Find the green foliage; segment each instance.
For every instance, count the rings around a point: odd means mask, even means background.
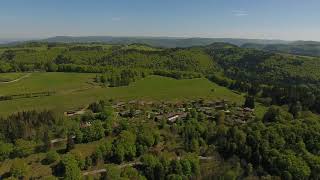
[[[246,96],[245,103],[244,102],[244,107],[250,108],[253,109],[255,108],[255,103],[254,96]]]
[[[259,49],[262,50],[276,52],[294,54],[298,55],[315,56],[320,56],[320,44],[316,42],[301,42],[297,41],[299,42],[295,42],[287,44],[270,44],[266,45],[258,44],[245,44],[240,47],[249,48]]]
[[[105,102],[103,101],[98,101],[100,102],[95,102],[90,104],[88,108],[89,109],[94,113],[102,112],[104,110]]]
[[[197,156],[191,155],[189,155],[185,157],[180,160],[174,160],[176,159],[171,160],[167,159],[163,156],[159,158],[149,154],[145,154],[147,155],[142,156],[141,160],[142,164],[143,172],[147,179],[153,179],[163,178],[170,179],[181,178],[183,177],[189,179],[196,178],[199,174],[199,162],[197,158]]]
[[[51,164],[59,160],[60,157],[58,153],[57,152],[52,150],[52,151],[47,152],[45,159],[48,164]]]
[[[118,166],[112,164],[108,164],[107,166],[106,164],[106,172],[104,178],[104,179],[109,180],[117,180],[122,178],[120,178],[121,174],[121,169],[117,167]]]
[[[271,106],[268,110],[263,117],[263,121],[266,122],[275,122],[284,121],[282,120],[288,121],[293,120],[293,119],[292,115],[278,107],[274,106]]]
[[[79,166],[78,168],[78,163],[74,156],[68,154],[63,157],[62,161],[61,161],[64,168],[64,176],[63,176],[65,180],[77,180],[81,179],[81,172]]]
[[[13,144],[9,143],[5,143],[1,141],[0,142],[0,161],[4,161],[5,159],[9,158],[10,154],[13,152],[14,148]]]
[[[29,166],[21,159],[15,159],[12,164],[10,170],[11,177],[12,176],[16,178],[20,178],[18,179],[26,177],[30,170]]]
[[[128,131],[122,131],[117,139],[114,141],[113,146],[113,152],[114,158],[117,163],[120,163],[126,160],[130,161],[131,160],[136,156],[136,147],[135,143],[136,143],[136,135]]]
[[[291,105],[289,109],[289,112],[296,118],[298,118],[300,114],[300,111],[302,111],[302,106],[300,102],[298,101],[292,104]]]
[[[35,149],[37,144],[35,142],[22,139],[19,139],[15,141],[15,145],[14,154],[19,157],[24,157],[29,155],[35,152]]]
[[[75,143],[72,135],[70,133],[67,138],[67,142],[66,149],[67,152],[72,151],[70,150],[74,149]]]
[[[157,143],[158,133],[156,130],[151,130],[150,127],[144,126],[138,128],[139,130],[137,134],[137,151],[138,155],[143,155],[148,149],[149,148]]]
[[[1,119],[0,122],[1,127],[2,127],[0,131],[8,141],[14,142],[16,140],[20,138],[28,139],[36,139],[35,135],[38,134],[42,134],[44,129],[48,127],[53,127],[55,123],[55,118],[52,111],[46,111],[38,112],[34,110],[33,111],[19,112],[10,116],[5,119]]]
[[[105,130],[101,121],[97,120],[96,120],[92,122],[91,126],[87,127],[88,128],[83,128],[82,133],[83,131],[83,142],[90,142],[98,140],[104,137],[105,135]]]
[[[318,140],[314,140],[320,137],[318,133],[320,126],[319,121],[310,119],[304,120],[293,119],[292,115],[285,111],[281,108],[272,106],[264,116],[264,125],[260,120],[241,127],[232,127],[224,131],[218,129],[217,134],[214,135],[215,143],[220,153],[226,158],[236,155],[247,160],[255,166],[262,166],[264,170],[272,175],[281,176],[286,178],[301,179],[307,179],[312,176],[317,177],[319,173],[315,173],[318,168],[317,164],[318,148]],[[247,170],[248,175],[252,170]],[[229,176],[235,178],[238,176]],[[226,175],[230,175],[228,172]]]
[[[132,167],[127,167],[123,168],[123,169],[121,173],[121,177],[126,178],[132,180],[142,180],[145,178],[141,175],[140,175],[139,171],[136,171],[138,170]]]

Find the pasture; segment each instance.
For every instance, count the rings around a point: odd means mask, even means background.
[[[28,98],[24,98],[4,101],[0,101],[0,115],[7,115],[18,111],[36,109],[51,109],[55,111],[62,112],[81,108],[94,101],[101,99],[129,100],[138,99],[152,100],[157,101],[164,100],[175,101],[187,99],[203,98],[216,99],[224,99],[241,104],[244,100],[243,96],[235,93],[223,87],[217,85],[204,78],[180,80],[176,80],[171,78],[156,76],[150,76],[132,83],[128,86],[111,88],[107,87],[102,87],[92,82],[96,74],[72,73],[32,73],[29,77],[13,83],[7,84],[0,84],[0,95],[8,95],[26,93],[31,93],[49,91],[54,91],[55,94],[48,96]]]

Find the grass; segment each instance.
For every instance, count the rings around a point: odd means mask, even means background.
[[[28,177],[40,178],[41,180],[41,177],[44,177],[49,175],[52,174],[52,169],[47,165],[43,165],[41,162],[41,160],[43,160],[45,156],[45,154],[43,153],[39,153],[37,154],[33,154],[27,157],[23,158],[22,159],[26,162],[27,162],[30,168],[30,172],[32,172],[28,174]],[[1,163],[0,164],[0,175],[5,175],[3,174],[9,173],[11,166],[14,161],[14,159],[8,159]]]
[[[95,78],[93,74],[71,73],[32,73],[29,77],[17,82],[9,84],[0,84],[0,95],[8,95],[24,93],[36,92],[51,91],[55,91],[61,93],[66,93],[70,91],[88,88],[93,86],[87,83],[91,81]],[[12,79],[16,79],[15,75],[17,76],[21,74],[11,73],[5,73],[0,76],[9,77],[15,77]]]
[[[6,82],[14,80],[19,78],[25,75],[25,73],[0,73],[0,83],[2,82]],[[0,86],[1,88],[1,84]]]
[[[243,96],[235,93],[223,87],[217,85],[203,78],[184,80],[177,80],[169,78],[157,76],[150,76],[144,79],[140,80],[125,87],[105,88],[88,83],[95,77],[95,74],[67,73],[34,73],[29,77],[18,82],[10,84],[4,84],[0,85],[0,94],[4,95],[28,92],[51,91],[56,91],[56,94],[49,96],[33,98],[18,99],[7,101],[0,101],[0,115],[7,115],[18,111],[34,109],[51,109],[59,112],[63,112],[67,110],[80,108],[90,103],[100,99],[111,99],[109,98],[124,100],[138,99],[155,100],[170,100],[170,101],[201,98],[220,99],[224,99],[239,103],[243,103]]]

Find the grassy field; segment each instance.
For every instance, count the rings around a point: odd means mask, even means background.
[[[0,101],[0,115],[7,115],[14,112],[33,109],[52,109],[61,112],[82,107],[94,101],[101,99],[107,99],[112,98],[118,100],[144,99],[149,100],[178,100],[200,98],[221,99],[225,99],[239,103],[243,103],[243,96],[237,94],[223,87],[217,85],[203,78],[197,79],[181,80],[177,80],[169,78],[156,76],[151,76],[133,83],[126,87],[105,88],[92,84],[95,74],[67,73],[34,73],[30,76],[20,81],[9,84],[0,84],[0,95],[7,95],[28,92],[55,91],[57,93],[51,96],[31,98],[18,99],[7,101]]]
[[[92,82],[95,75],[93,74],[69,73],[32,73],[29,77],[17,82],[9,84],[0,84],[0,95],[9,95],[23,93],[39,92],[48,91],[55,91],[61,93],[67,93],[70,91],[88,88],[92,86],[88,82]],[[17,73],[9,73],[2,76],[14,77]]]
[[[0,73],[0,83],[3,82],[6,82],[14,80],[19,78],[27,74],[25,73]],[[0,84],[0,88],[2,87],[1,84]],[[0,90],[1,92],[1,89]]]

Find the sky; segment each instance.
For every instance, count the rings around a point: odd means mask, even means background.
[[[320,41],[320,0],[0,0],[0,38],[5,39],[16,38],[23,38],[27,39],[36,38],[42,38],[67,35],[68,36],[155,36],[188,37],[239,38],[270,39],[297,40],[311,40]]]

